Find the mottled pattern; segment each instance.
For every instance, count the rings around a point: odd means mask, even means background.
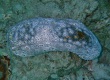
[[[76,54],[83,59],[87,60],[91,60],[98,57],[100,54],[101,50],[101,46],[98,41],[97,39],[92,32],[85,27],[81,22],[75,20],[69,19],[61,19],[43,18],[36,18],[34,19],[26,20],[22,22],[18,23],[18,24],[10,28],[7,34],[8,42],[8,48],[11,53],[12,54],[13,54],[24,57],[31,56],[35,56],[35,55],[51,51],[68,51],[72,52]]]

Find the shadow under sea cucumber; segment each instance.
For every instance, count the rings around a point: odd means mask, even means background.
[[[101,51],[101,46],[98,40],[94,34],[88,29],[85,26],[85,25],[80,22],[76,20],[68,19],[62,19],[44,18],[33,18],[35,19],[31,19],[23,21],[10,28],[7,33],[7,38],[8,42],[7,47],[10,52],[12,52],[9,54],[14,54],[22,57],[37,56],[35,55],[40,54],[51,51],[67,51],[72,52],[76,54],[80,57],[85,60],[91,60],[96,58],[100,55]]]

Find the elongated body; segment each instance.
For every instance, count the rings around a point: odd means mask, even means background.
[[[7,34],[8,44],[8,48],[12,54],[13,54],[24,57],[33,56],[37,56],[35,55],[40,54],[51,51],[68,51],[72,52],[76,54],[83,59],[87,60],[91,60],[98,57],[100,54],[101,50],[101,46],[94,34],[89,30],[80,22],[76,20],[68,19],[62,19],[44,18],[34,18],[36,19],[31,19],[23,21],[14,26],[12,26],[9,30]]]

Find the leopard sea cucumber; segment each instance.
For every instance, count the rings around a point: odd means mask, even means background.
[[[88,29],[87,29],[85,25],[79,21],[71,19],[62,19],[44,18],[35,18],[33,19],[25,20],[15,25],[10,28],[9,29],[7,33],[7,47],[10,52],[10,54],[14,54],[23,57],[35,56],[38,54],[47,53],[45,52],[54,51],[60,51],[73,52],[73,53],[78,55],[81,58],[85,60],[92,60],[96,58],[100,55],[101,51],[101,46],[98,40],[94,34]]]

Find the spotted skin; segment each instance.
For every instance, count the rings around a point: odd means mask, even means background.
[[[14,54],[18,56],[24,57],[35,56],[38,54],[40,54],[51,51],[67,51],[72,52],[76,54],[83,59],[87,60],[91,60],[97,58],[100,54],[101,50],[101,46],[99,42],[93,33],[88,29],[80,22],[76,20],[68,19],[62,19],[44,18],[34,18],[36,19],[31,19],[23,21],[17,24],[16,25],[11,27],[8,31],[7,35],[7,39],[8,43],[7,42],[7,47],[10,52],[10,54]]]

